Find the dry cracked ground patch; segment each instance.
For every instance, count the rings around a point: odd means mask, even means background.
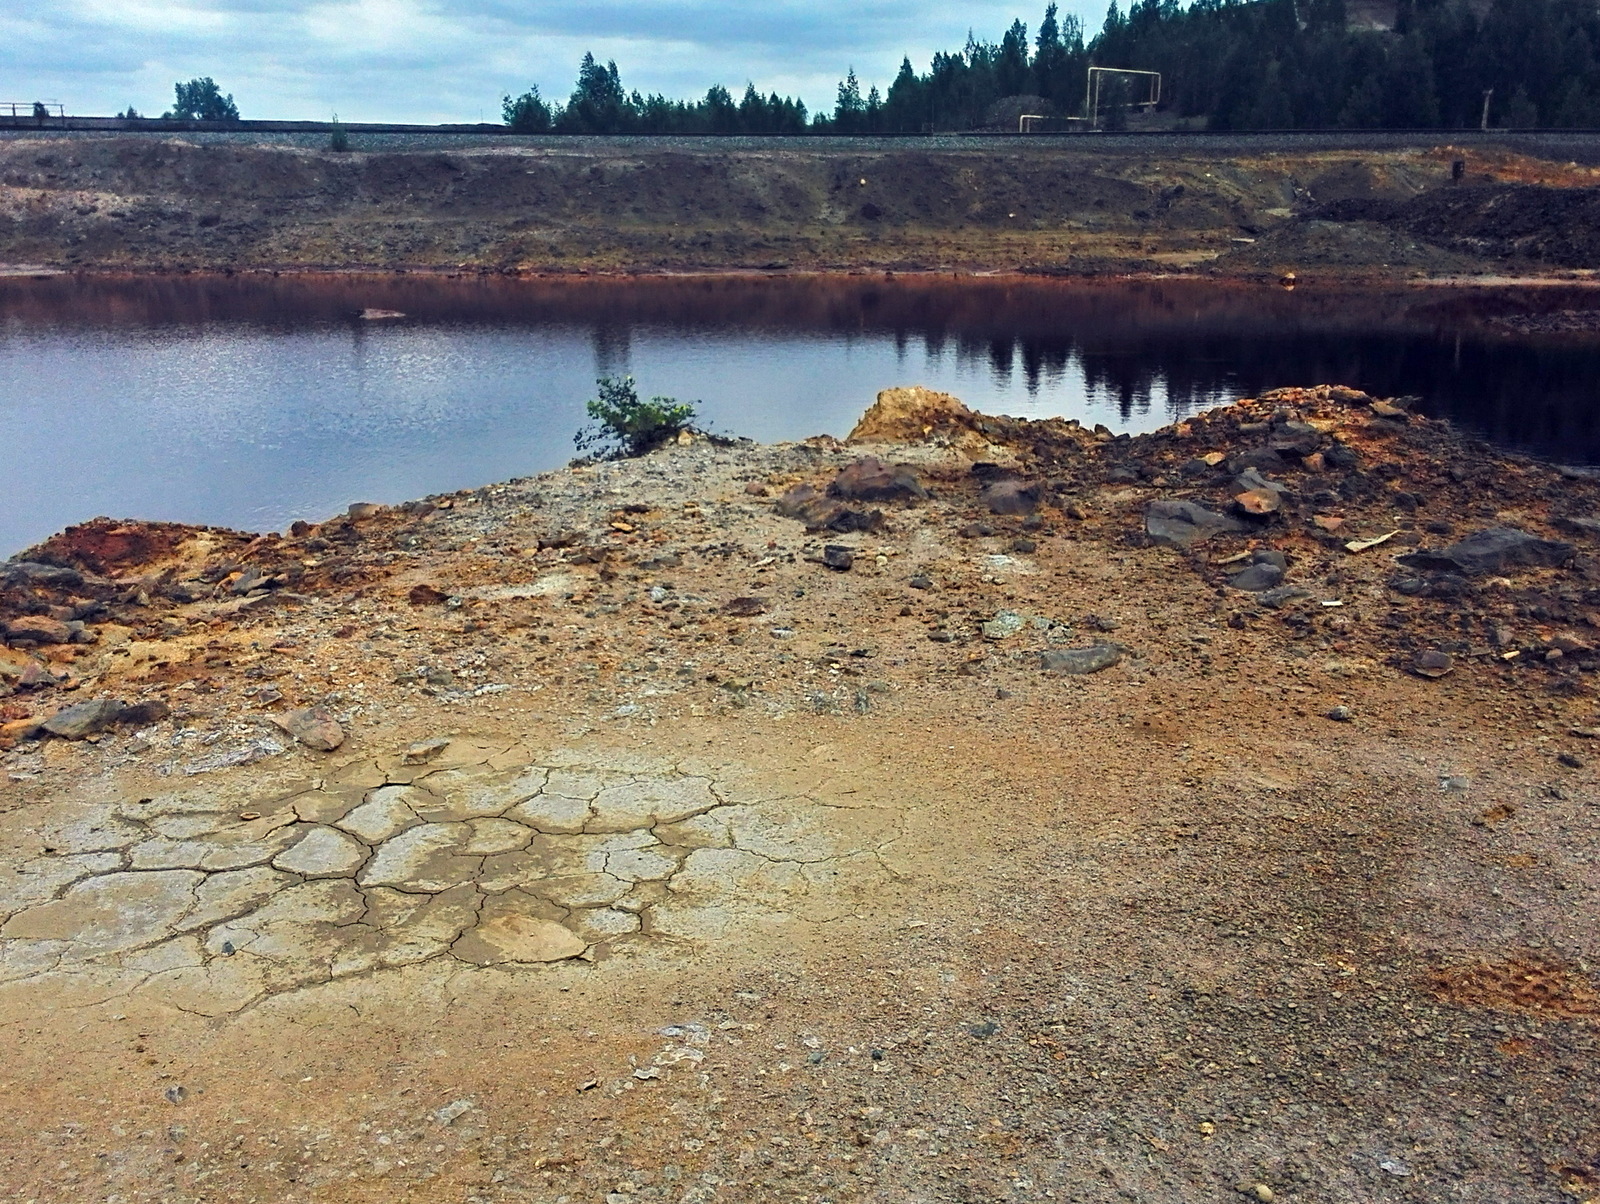
[[[498,713],[444,745],[408,746],[425,732],[368,731],[351,757],[302,755],[287,769],[244,766],[174,791],[171,778],[90,774],[7,815],[0,1087],[8,1097],[0,1175],[16,1199],[539,1202],[1198,1200],[1587,1201],[1600,1177],[1600,1114],[1592,1078],[1596,1016],[1593,776],[1486,722],[1491,698],[1440,711],[1436,684],[1404,679],[1350,694],[1362,722],[1337,725],[1308,712],[1262,668],[1242,683],[1161,684],[1126,675],[1050,682],[1011,700],[958,686],[859,716],[727,716],[579,735]]]
[[[292,793],[201,787],[103,803],[69,799],[26,819],[43,844],[40,854],[17,861],[0,898],[0,980],[41,999],[110,999],[133,993],[209,1016],[234,1011],[275,993],[374,971],[442,959],[473,966],[522,965],[604,957],[702,941],[798,919],[821,924],[855,912],[894,879],[893,846],[902,837],[903,809],[806,793],[804,784],[699,757],[668,762],[605,750],[549,749],[463,740],[433,742],[383,760],[358,759]]]

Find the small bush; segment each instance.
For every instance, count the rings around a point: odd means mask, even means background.
[[[602,458],[616,459],[642,455],[660,446],[689,427],[696,417],[695,403],[679,403],[675,398],[655,397],[646,403],[637,396],[633,377],[604,377],[597,380],[600,396],[587,402],[586,411],[595,424],[581,429],[575,436],[575,444],[581,451],[597,451]]]
[[[335,113],[332,120],[328,148],[330,152],[341,153],[350,151],[350,141],[348,133],[344,126],[340,123]]]

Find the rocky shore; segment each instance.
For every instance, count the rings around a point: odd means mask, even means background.
[[[1590,1077],[1600,1006],[1593,739],[1600,738],[1600,478],[1508,456],[1385,399],[1326,385],[1276,391],[1142,436],[982,415],[920,388],[886,390],[849,437],[771,446],[693,435],[640,459],[599,463],[259,534],[102,518],[70,529],[0,565],[1,1010],[13,1093],[2,1172],[24,1199],[91,1192],[143,1198],[626,1200],[1585,1199],[1600,1191],[1600,1111]]]

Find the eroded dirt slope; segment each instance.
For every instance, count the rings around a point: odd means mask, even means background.
[[[1527,158],[1495,147],[1244,155],[1102,152],[1052,140],[957,149],[844,152],[776,142],[766,149],[728,150],[670,143],[623,148],[584,142],[452,152],[330,154],[287,147],[197,144],[177,138],[112,137],[0,142],[0,262],[80,268],[456,268],[535,271],[766,268],[1027,269],[1076,272],[1194,269],[1328,202],[1403,201],[1447,185],[1455,158],[1467,162],[1471,181],[1594,188],[1593,170]],[[1228,270],[1257,271],[1308,265],[1368,268],[1391,266],[1382,246],[1343,256],[1287,244],[1265,265],[1245,254]],[[1463,260],[1444,251],[1400,262],[1435,273],[1482,267],[1482,247]]]

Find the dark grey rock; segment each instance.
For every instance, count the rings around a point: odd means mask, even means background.
[[[64,644],[71,641],[74,633],[72,624],[42,615],[25,615],[12,620],[4,625],[5,636],[10,642],[26,641],[38,644]],[[81,622],[77,627],[82,628]]]
[[[1282,585],[1260,592],[1258,600],[1261,604],[1273,609],[1279,609],[1294,601],[1311,596],[1311,591],[1300,586]]]
[[[1269,441],[1269,446],[1276,452],[1289,454],[1297,457],[1308,455],[1316,451],[1324,436],[1316,428],[1306,423],[1297,421],[1289,421],[1280,425]]]
[[[1095,673],[1114,666],[1121,660],[1122,649],[1114,644],[1098,644],[1082,648],[1055,650],[1047,650],[1041,654],[1041,667],[1046,670],[1073,675],[1085,675]]]
[[[1040,490],[1038,485],[1015,479],[1000,479],[992,482],[983,489],[979,498],[991,513],[999,515],[1024,516],[1033,514],[1039,505]]]
[[[78,740],[108,729],[119,722],[127,708],[123,702],[110,699],[96,699],[65,708],[43,723],[44,730],[59,737],[70,740]]]
[[[1357,468],[1361,462],[1360,454],[1354,449],[1336,441],[1323,452],[1324,462],[1331,468],[1345,470]]]
[[[1241,533],[1247,529],[1239,520],[1220,514],[1188,501],[1163,499],[1151,502],[1146,511],[1146,532],[1155,543],[1184,551],[1219,534]]]
[[[0,578],[9,584],[28,584],[70,588],[80,587],[85,583],[83,574],[73,569],[29,561],[12,561],[0,567]]]
[[[852,549],[842,545],[824,545],[822,562],[826,567],[838,571],[848,571],[853,567],[854,559],[854,553]]]
[[[1405,567],[1426,572],[1458,572],[1467,576],[1495,575],[1515,567],[1559,567],[1571,559],[1575,552],[1573,545],[1562,541],[1546,540],[1514,528],[1492,528],[1474,533],[1452,545],[1436,550],[1421,550],[1397,558],[1397,562]]]
[[[1230,579],[1229,583],[1232,588],[1249,592],[1261,592],[1271,590],[1280,585],[1283,580],[1285,569],[1268,561],[1251,565]]]
[[[1600,537],[1600,517],[1576,516],[1555,517],[1552,521],[1556,527],[1571,534],[1585,536],[1592,538]]]

